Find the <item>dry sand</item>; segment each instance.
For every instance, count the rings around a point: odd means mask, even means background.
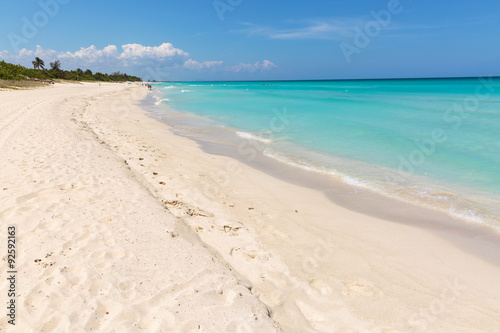
[[[354,212],[334,204],[318,191],[284,182],[230,158],[206,154],[192,141],[172,134],[165,125],[147,116],[137,103],[148,94],[145,88],[116,84],[84,84],[80,85],[61,85],[33,90],[0,92],[0,219],[2,226],[2,272],[7,272],[6,253],[7,225],[17,226],[17,315],[15,328],[8,324],[8,317],[1,316],[0,330],[12,332],[280,332],[498,332],[500,325],[500,266],[456,244],[477,244],[466,235],[455,234],[453,242],[429,230],[383,220]],[[0,285],[0,296],[6,303],[8,284],[4,273]]]

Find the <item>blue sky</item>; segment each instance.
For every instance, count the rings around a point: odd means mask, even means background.
[[[500,75],[500,2],[496,0],[468,1],[393,0],[389,1],[315,0],[304,1],[222,0],[164,0],[160,1],[114,0],[99,1],[89,0],[25,0],[2,2],[0,17],[0,58],[28,66],[37,54],[47,63],[59,58],[64,69],[87,68],[104,72],[120,71],[138,75],[146,79],[173,80],[328,79]]]

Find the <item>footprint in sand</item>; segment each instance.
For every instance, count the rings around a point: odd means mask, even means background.
[[[119,259],[125,257],[126,253],[123,249],[113,249],[115,250],[108,251],[106,254],[106,258],[113,259]]]
[[[42,220],[38,225],[38,228],[51,231],[59,231],[62,229],[62,225],[57,220],[50,218]]]
[[[95,263],[94,266],[96,268],[103,271],[108,271],[112,264],[110,263],[105,259]]]
[[[92,295],[97,296],[105,295],[112,289],[112,285],[109,281],[101,280],[96,280],[98,281],[93,281],[90,285],[90,286],[89,290]]]
[[[71,267],[65,267],[61,269],[61,273],[66,279],[70,285],[79,285],[83,282],[87,280],[88,276],[87,270],[81,266],[75,266]]]
[[[19,197],[16,199],[16,203],[19,205],[21,205],[29,201],[31,201],[38,198],[38,194],[35,192],[33,192]]]
[[[56,272],[56,273],[49,277],[50,278],[45,279],[45,283],[49,286],[58,288],[59,289],[65,289],[67,282],[65,278],[59,273],[61,272]]]
[[[47,299],[44,290],[45,290],[43,286],[44,283],[41,283],[37,285],[32,289],[31,289],[25,298],[24,305],[25,308],[30,315],[37,312],[37,309],[39,309],[43,307]]]
[[[327,295],[332,293],[333,289],[325,282],[322,280],[314,279],[312,280],[311,280],[310,284],[313,288],[317,290],[323,295]]]
[[[93,253],[90,256],[90,258],[94,259],[98,259],[103,257],[105,254],[105,252],[103,251],[97,251]]]
[[[268,260],[272,257],[271,256],[268,252],[264,251],[257,250],[250,248],[244,248],[244,249],[237,247],[235,247],[230,250],[230,255],[233,256],[239,255],[243,255],[246,260],[248,261],[257,260],[263,262],[270,261]]]
[[[344,284],[347,289],[346,291],[343,291],[343,294],[347,296],[362,296],[369,297],[379,293],[381,292],[375,288],[371,283],[363,281],[351,281],[349,282],[345,282]]]
[[[82,248],[86,246],[89,243],[91,235],[89,232],[85,232],[77,238],[75,239],[74,240],[74,246],[77,248]]]
[[[137,284],[135,281],[130,280],[128,281],[124,281],[119,284],[119,286],[121,289],[126,291],[131,290],[135,288]]]

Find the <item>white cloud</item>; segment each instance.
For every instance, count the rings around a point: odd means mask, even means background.
[[[87,48],[83,48],[73,53],[71,52],[46,54],[48,52],[45,50],[40,50],[40,53],[39,57],[44,56],[51,57],[51,58],[55,57],[61,60],[61,61],[68,60],[71,62],[74,60],[85,63],[92,64],[103,62],[108,62],[112,59],[116,59],[118,56],[118,48],[114,45],[109,45],[101,50],[98,49],[93,45]]]
[[[22,57],[30,57],[30,58],[34,56],[34,52],[30,50],[24,49],[23,48],[20,52],[19,56]]]
[[[184,68],[194,70],[200,70],[212,68],[222,65],[223,61],[209,61],[201,62],[201,63],[195,60],[190,59],[184,63],[183,66]]]
[[[270,70],[276,67],[277,67],[274,63],[268,60],[264,60],[261,64],[261,62],[257,62],[254,64],[249,64],[241,63],[232,67],[231,70],[234,72],[255,72],[260,70],[263,71]]]
[[[69,51],[61,52],[37,46],[36,50],[21,49],[18,54],[12,54],[7,51],[0,51],[0,59],[30,67],[35,57],[41,58],[47,64],[56,60],[61,60],[62,68],[71,70],[78,68],[85,69],[89,68],[95,72],[107,72],[124,71],[131,74],[140,76],[144,79],[164,80],[173,78],[179,73],[219,71],[219,72],[250,73],[269,70],[277,66],[268,60],[251,64],[241,63],[235,66],[228,65],[224,66],[223,61],[199,61],[189,58],[189,53],[175,47],[170,43],[164,43],[158,46],[144,46],[140,44],[127,44],[120,47],[109,45],[101,49],[93,45],[81,48],[74,52]]]
[[[31,63],[33,57],[41,57],[46,63],[56,60],[61,60],[64,68],[73,69],[77,67],[87,67],[91,65],[105,65],[112,70],[116,67],[145,66],[151,65],[151,63],[163,62],[173,64],[177,63],[181,65],[189,54],[181,49],[176,48],[170,43],[164,43],[159,46],[145,46],[138,44],[127,44],[122,46],[122,52],[118,52],[118,47],[114,45],[109,45],[100,50],[93,45],[73,52],[61,52],[44,48],[37,46],[36,51],[24,49],[20,50],[18,54],[11,54],[7,51],[0,52],[0,58],[10,61],[27,65]]]
[[[176,48],[170,43],[164,43],[159,46],[144,46],[140,44],[127,44],[122,46],[123,51],[124,52],[120,54],[120,58],[124,59],[133,58],[154,58],[158,59],[179,56],[186,57],[190,55],[188,53],[180,49]]]
[[[261,66],[262,69],[269,70],[273,68],[277,67],[273,62],[266,60],[264,60]]]

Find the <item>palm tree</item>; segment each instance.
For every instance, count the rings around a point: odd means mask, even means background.
[[[45,65],[43,60],[41,60],[38,56],[37,58],[36,56],[35,61],[32,62],[32,63],[34,67],[34,69],[39,69],[41,67],[43,69]]]
[[[61,68],[61,62],[58,60],[55,61],[50,63],[51,68],[56,71],[59,71]]]

